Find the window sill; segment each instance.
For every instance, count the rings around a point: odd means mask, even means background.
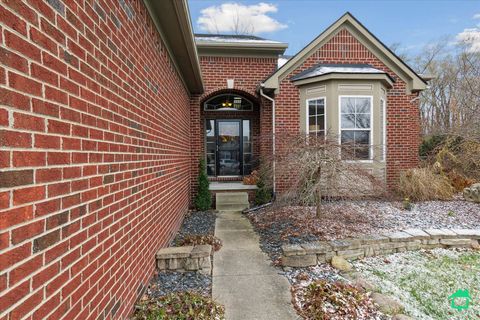
[[[374,160],[341,160],[347,163],[374,163]]]

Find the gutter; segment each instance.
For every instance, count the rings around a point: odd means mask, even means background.
[[[263,89],[265,85],[262,82],[260,85],[260,95],[268,100],[272,102],[272,153],[273,159],[272,163],[273,185],[273,198],[275,198],[276,194],[276,168],[275,161],[276,149],[275,128],[275,99],[272,98],[263,93]]]
[[[187,0],[143,0],[148,13],[152,19],[158,32],[164,43],[169,55],[187,90],[191,93],[196,94],[200,94],[204,92],[204,86],[199,59],[193,35]]]
[[[202,47],[225,48],[231,48],[235,49],[244,48],[251,48],[257,50],[273,50],[278,51],[283,53],[288,47],[288,44],[279,42],[221,42],[209,41],[195,40],[197,47]]]

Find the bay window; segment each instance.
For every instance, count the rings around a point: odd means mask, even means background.
[[[371,160],[372,120],[372,97],[356,96],[340,96],[340,137],[342,148],[342,159],[349,160]]]
[[[307,133],[312,135],[321,136],[325,136],[325,98],[316,98],[307,100],[307,110],[308,114],[307,121]]]

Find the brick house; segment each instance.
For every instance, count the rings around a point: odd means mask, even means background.
[[[390,51],[349,13],[344,15],[279,69],[277,63],[287,44],[249,36],[193,35],[186,1],[122,0],[5,0],[0,6],[0,319],[122,319],[128,316],[136,299],[141,295],[154,271],[154,253],[171,240],[189,207],[195,191],[199,159],[206,158],[211,181],[238,180],[257,166],[262,154],[271,154],[276,146],[271,134],[286,131],[321,134],[328,130],[338,131],[343,140],[358,143],[358,162],[381,157],[386,180],[391,187],[401,170],[416,166],[419,129],[417,97],[426,82]],[[341,118],[341,113],[360,118],[369,125],[359,127]],[[374,143],[385,146],[377,153],[367,146]],[[284,188],[284,181],[278,179],[277,190]]]

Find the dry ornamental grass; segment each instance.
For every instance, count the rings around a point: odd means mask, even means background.
[[[398,190],[401,195],[414,201],[443,200],[451,200],[454,194],[454,189],[448,179],[442,175],[434,173],[429,167],[426,168],[418,168],[407,170],[401,174],[398,185]]]

